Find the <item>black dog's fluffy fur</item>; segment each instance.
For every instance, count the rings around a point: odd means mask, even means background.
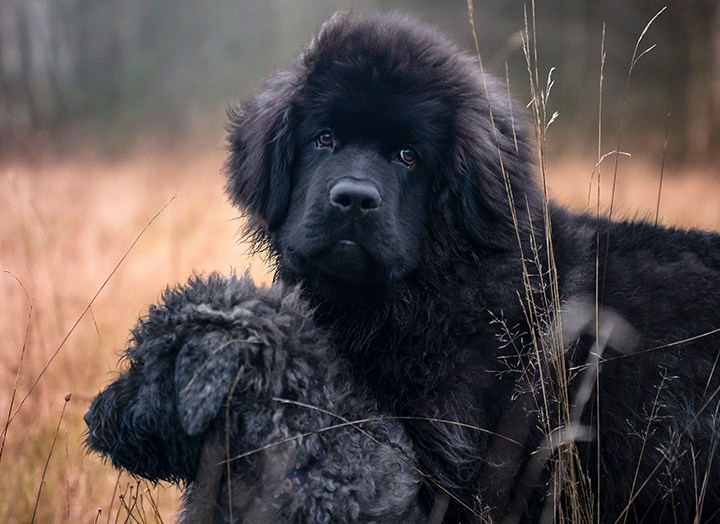
[[[314,312],[315,323],[330,334],[334,350],[349,360],[354,378],[376,398],[382,411],[401,416],[425,478],[419,499],[426,511],[446,492],[451,496],[446,520],[539,521],[542,516],[573,520],[684,521],[717,519],[720,511],[719,392],[720,304],[720,235],[707,232],[659,228],[640,222],[614,222],[571,213],[544,199],[533,174],[532,144],[521,113],[495,82],[480,73],[476,61],[431,29],[401,16],[362,16],[350,14],[331,18],[290,71],[271,77],[264,91],[231,114],[227,194],[247,213],[250,237],[258,250],[271,254],[281,282],[300,285]],[[162,458],[181,468],[194,441]]]
[[[533,355],[548,326],[557,325],[550,298],[561,300],[566,310],[590,304],[593,321],[564,342],[568,366],[590,363],[596,298],[601,312],[597,322],[611,330],[610,318],[629,335],[614,338],[604,352],[597,387],[575,422],[594,426],[588,441],[579,443],[581,475],[592,486],[594,508],[588,512],[610,523],[625,511],[630,521],[691,521],[694,515],[717,518],[720,507],[719,399],[720,299],[720,236],[707,232],[657,228],[641,222],[619,223],[572,214],[551,202],[546,209],[531,161],[532,144],[521,113],[497,84],[480,73],[477,62],[431,29],[399,16],[358,16],[350,14],[330,20],[291,70],[271,79],[264,90],[231,117],[228,193],[247,214],[257,249],[273,254],[281,281],[300,284],[317,310],[316,320],[332,332],[337,350],[349,358],[360,381],[371,386],[385,408],[399,415],[420,418],[404,422],[426,474],[426,505],[441,485],[452,493],[454,508],[447,518],[488,511],[493,519],[516,515],[538,520],[546,492],[560,493],[549,477],[535,475],[527,454],[543,443],[540,428],[558,429],[563,404],[576,405],[576,398],[552,400],[562,372],[572,396],[583,375],[578,370],[558,371],[547,355]],[[350,179],[359,202],[340,202],[332,192]],[[407,147],[415,152],[416,162],[408,167],[397,154]],[[460,424],[432,422],[422,418],[440,418]]]
[[[324,332],[314,325],[311,312],[296,290],[284,293],[281,286],[256,289],[249,278],[224,278],[213,274],[207,278],[192,278],[187,286],[170,289],[134,330],[132,341],[125,354],[130,367],[95,399],[86,417],[89,428],[87,445],[111,459],[114,465],[154,481],[163,479],[188,484],[181,520],[189,524],[205,522],[413,522],[422,516],[417,499],[419,484],[412,448],[399,422],[377,419],[378,408],[351,376],[345,360],[337,358]],[[372,421],[342,425],[367,418]]]

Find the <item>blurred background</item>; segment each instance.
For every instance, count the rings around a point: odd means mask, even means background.
[[[139,140],[157,139],[172,140],[219,136],[225,107],[254,90],[271,70],[286,66],[294,52],[300,51],[320,22],[337,9],[405,9],[440,27],[469,49],[473,47],[465,0],[326,0],[300,1],[278,0],[182,0],[3,0],[0,4],[0,143],[4,155],[33,151],[48,144],[73,149],[91,138],[95,146],[119,154]],[[537,6],[537,45],[540,53],[539,70],[544,76],[553,66],[556,84],[550,105],[560,114],[562,124],[550,137],[564,147],[583,147],[596,142],[602,30],[606,23],[605,46],[606,50],[603,115],[610,133],[622,114],[646,151],[663,148],[666,123],[670,117],[669,161],[703,163],[717,160],[720,142],[720,4],[715,0],[579,0],[542,0]],[[519,36],[525,25],[523,1],[487,0],[474,2],[480,48],[487,69],[504,78],[507,63],[512,89],[521,100],[529,100],[527,68]],[[657,45],[637,66],[626,97],[622,96],[635,43],[649,20],[666,4],[669,8],[650,28],[639,51]]]
[[[228,205],[223,194],[224,124],[226,109],[261,88],[263,79],[273,70],[285,68],[323,20],[339,9],[404,10],[439,27],[468,50],[475,50],[465,0],[0,0],[0,340],[0,522],[172,522],[180,494],[172,485],[152,485],[116,471],[83,448],[85,427],[82,418],[92,398],[124,368],[120,356],[131,327],[167,285],[182,283],[192,273],[247,271],[260,283],[272,280],[267,261],[251,254],[242,239],[239,212]],[[535,11],[537,63],[531,70],[542,90],[552,81],[546,117],[559,113],[547,131],[544,163],[550,195],[571,208],[688,227],[720,228],[720,2],[707,0],[542,0]],[[523,104],[531,101],[530,77],[520,36],[533,16],[530,0],[474,0],[474,12],[480,50],[486,70],[509,80],[510,90]],[[624,155],[597,159],[619,147]],[[635,63],[628,81],[632,58],[653,47]],[[667,9],[643,32],[649,21],[667,4]]]

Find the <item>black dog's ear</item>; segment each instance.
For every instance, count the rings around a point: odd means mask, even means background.
[[[259,229],[267,233],[279,226],[285,214],[289,199],[290,173],[294,159],[294,151],[291,121],[292,103],[299,85],[296,72],[278,73],[268,81],[264,91],[247,101],[238,108],[228,112],[228,143],[230,155],[225,167],[227,179],[226,191],[232,202],[242,208],[249,216],[251,229]]]
[[[202,434],[227,400],[232,391],[232,387],[239,371],[240,363],[234,338],[229,332],[218,330],[194,336],[185,342],[178,353],[175,365],[175,385],[178,413],[182,427],[188,435],[193,436]]]
[[[542,209],[542,196],[534,177],[534,168],[531,155],[531,144],[527,132],[523,113],[513,106],[508,97],[491,78],[479,78],[478,95],[470,99],[467,105],[459,111],[455,124],[457,131],[451,170],[460,177],[450,189],[451,206],[459,216],[455,217],[455,227],[464,232],[475,243],[484,248],[494,250],[507,250],[518,246],[516,227],[522,239],[526,237]],[[541,218],[536,225],[541,226]]]

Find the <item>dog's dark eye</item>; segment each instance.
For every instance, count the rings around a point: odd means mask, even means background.
[[[315,141],[316,147],[321,148],[330,148],[334,146],[334,142],[333,137],[330,131],[323,131],[316,137]]]
[[[402,163],[408,167],[412,167],[416,163],[417,159],[417,155],[415,151],[411,148],[404,148],[399,151],[397,155],[397,159]]]

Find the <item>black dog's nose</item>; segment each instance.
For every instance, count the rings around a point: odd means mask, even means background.
[[[357,217],[376,209],[381,205],[381,197],[379,192],[375,186],[367,182],[352,180],[341,180],[334,185],[330,191],[330,204],[338,208],[344,213]]]

